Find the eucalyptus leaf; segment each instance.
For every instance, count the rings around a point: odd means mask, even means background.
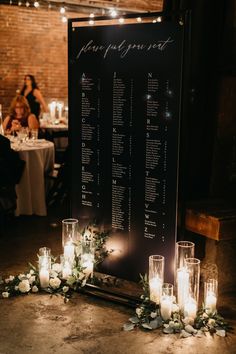
[[[220,336],[221,337],[225,337],[226,335],[226,331],[223,329],[219,330],[216,330],[216,335]]]
[[[123,326],[123,329],[126,331],[130,331],[134,329],[135,328],[135,324],[134,324],[130,322],[127,322],[129,323],[125,323]]]
[[[171,334],[174,333],[174,329],[172,327],[168,326],[169,327],[166,327],[163,329],[163,333],[167,334]]]
[[[137,316],[134,316],[130,318],[129,317],[129,321],[134,324],[138,324],[139,322],[139,320]]]
[[[189,333],[184,330],[182,330],[180,334],[180,338],[187,338],[192,336],[193,335]]]
[[[143,322],[142,327],[146,329],[150,330],[154,329],[149,325],[151,324],[146,323],[144,323]]]

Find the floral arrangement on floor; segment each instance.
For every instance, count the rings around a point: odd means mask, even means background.
[[[94,283],[98,282],[101,283],[101,278],[97,282],[96,277],[92,276],[92,273],[87,274],[85,267],[82,266],[80,253],[81,247],[80,241],[74,243],[76,254],[71,271],[71,274],[65,279],[63,276],[62,264],[57,261],[58,257],[51,256],[51,267],[49,277],[49,282],[47,287],[42,287],[40,284],[40,278],[38,266],[35,266],[31,263],[29,263],[29,268],[26,272],[16,276],[12,275],[5,279],[0,278],[0,292],[3,298],[7,298],[18,295],[33,293],[37,293],[41,291],[57,295],[61,295],[64,297],[64,301],[67,302],[74,291],[79,291],[85,286],[87,282]],[[109,231],[103,232],[99,232],[99,231],[95,224],[89,224],[82,232],[82,239],[88,235],[94,242],[94,256],[93,265],[95,269],[113,250],[107,250],[105,245],[106,241],[109,236]]]
[[[215,334],[222,337],[226,337],[226,332],[230,332],[232,329],[222,316],[220,316],[217,312],[211,313],[206,309],[203,308],[197,312],[196,318],[186,317],[184,315],[179,309],[178,305],[173,301],[172,314],[168,320],[163,320],[159,305],[150,300],[150,295],[148,279],[146,273],[143,277],[140,273],[140,282],[144,293],[140,296],[141,301],[140,305],[136,308],[134,317],[129,318],[129,321],[122,326],[125,331],[130,331],[136,328],[139,328],[145,330],[154,330],[158,328],[162,330],[163,333],[168,334],[179,333],[180,338],[186,338],[192,336],[200,337],[204,336],[207,332],[211,334]]]

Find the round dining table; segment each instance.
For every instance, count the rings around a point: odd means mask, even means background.
[[[46,216],[47,214],[46,199],[46,188],[45,175],[51,172],[54,166],[54,144],[51,142],[44,139],[39,139],[34,141],[28,140],[28,141],[19,143],[16,139],[11,142],[11,147],[16,151],[18,151],[20,158],[26,162],[24,170],[21,178],[19,184],[16,185],[17,203],[17,207],[15,211],[15,216],[24,215],[33,215]]]

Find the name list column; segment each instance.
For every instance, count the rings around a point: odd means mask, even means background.
[[[100,87],[100,79],[94,78],[90,75],[83,73],[81,80],[81,89],[82,87],[81,96],[81,118],[82,122],[81,129],[81,147],[82,157],[81,174],[82,186],[81,195],[82,205],[89,207],[99,207],[100,203],[99,199],[100,193],[100,152],[99,145],[100,135],[99,131],[100,125],[99,126],[100,116],[100,99],[99,95]]]

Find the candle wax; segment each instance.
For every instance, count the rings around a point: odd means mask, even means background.
[[[45,288],[49,286],[49,271],[46,269],[42,268],[41,270],[40,268],[39,274],[40,284],[42,288]]]
[[[150,300],[156,302],[158,305],[160,302],[160,298],[162,291],[162,282],[160,278],[158,277],[156,277],[149,280],[150,294]]]

